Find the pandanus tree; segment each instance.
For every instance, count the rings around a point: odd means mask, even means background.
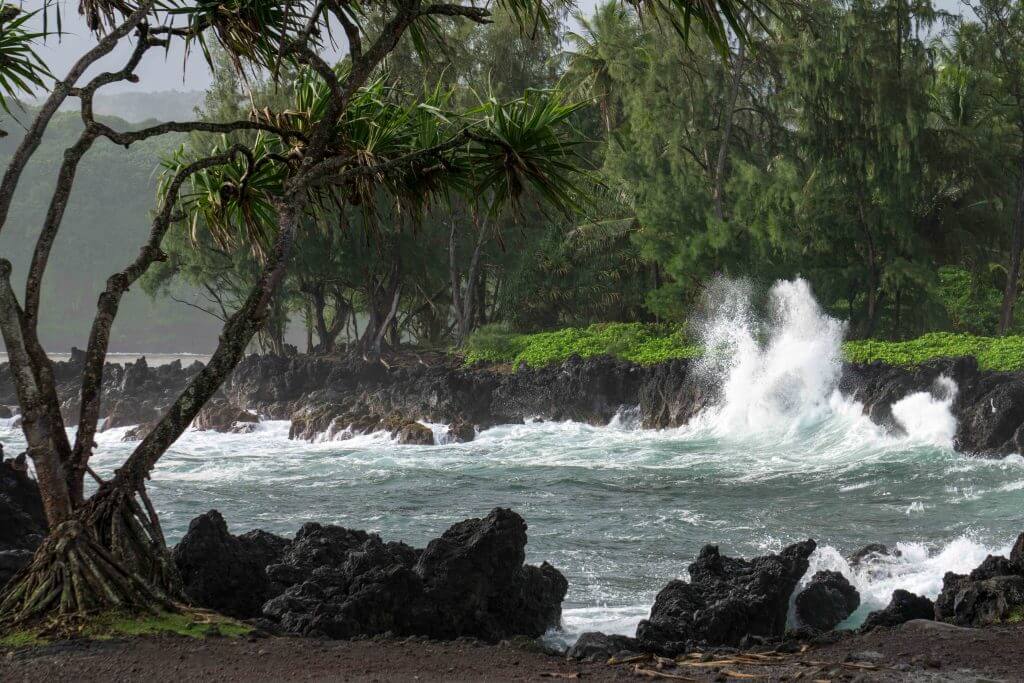
[[[68,618],[114,607],[130,611],[175,609],[180,583],[145,484],[159,461],[230,374],[263,324],[295,251],[303,249],[303,229],[326,211],[359,207],[370,213],[383,201],[412,220],[443,205],[453,195],[491,197],[490,211],[515,202],[526,192],[536,192],[561,209],[575,201],[572,134],[563,115],[573,107],[552,93],[536,93],[510,103],[490,102],[467,113],[448,112],[429,97],[407,103],[391,97],[376,79],[383,62],[407,33],[426,51],[440,21],[489,22],[490,10],[474,3],[406,0],[81,0],[79,7],[95,37],[95,44],[61,77],[54,80],[0,181],[0,231],[4,227],[21,177],[56,112],[70,100],[77,101],[83,125],[80,137],[63,155],[48,211],[37,235],[22,298],[14,292],[11,262],[0,258],[0,326],[22,415],[22,428],[49,524],[49,533],[28,567],[9,583],[0,599],[0,619],[9,623],[53,617]],[[226,320],[208,364],[196,375],[120,467],[103,479],[92,467],[108,341],[123,296],[149,269],[167,257],[161,246],[171,226],[182,220],[227,248],[250,248],[260,265],[247,294]],[[204,154],[178,155],[167,167],[148,234],[135,259],[106,280],[88,337],[76,421],[61,413],[52,364],[38,338],[42,285],[51,249],[61,230],[80,161],[102,138],[124,147],[164,134],[196,132],[230,136]],[[214,44],[227,51],[236,67],[272,74],[302,73],[294,107],[281,111],[255,111],[240,121],[168,122],[121,132],[94,117],[93,101],[98,90],[118,82],[136,83],[138,66],[152,52],[162,52],[177,40],[208,54]],[[5,2],[0,40],[0,86],[10,98],[29,84],[46,80],[45,67],[31,50],[35,36]],[[642,5],[683,32],[694,21],[721,37],[745,0],[645,0]],[[528,31],[543,27],[553,6],[543,0],[498,0]],[[86,77],[87,71],[124,41],[132,47],[121,68]],[[325,57],[337,50],[336,35],[347,53],[335,67]],[[364,31],[370,11],[385,18],[377,31]],[[387,320],[377,321],[375,344]]]

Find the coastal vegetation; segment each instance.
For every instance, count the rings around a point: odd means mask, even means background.
[[[471,336],[462,354],[466,363],[521,364],[536,367],[562,362],[572,356],[584,358],[600,355],[609,355],[643,364],[652,364],[677,359],[699,357],[704,351],[699,341],[688,339],[685,327],[634,323],[594,324],[584,328],[564,328],[556,331],[527,334],[516,333],[496,324],[484,327]],[[880,362],[897,366],[909,366],[935,359],[965,356],[975,358],[982,369],[1001,371],[1024,370],[1024,336],[986,337],[960,333],[936,332],[905,341],[865,340],[846,341],[843,345],[844,359],[858,363]]]

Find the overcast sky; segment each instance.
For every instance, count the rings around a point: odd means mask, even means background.
[[[137,71],[140,77],[140,83],[136,85],[122,82],[106,87],[103,92],[183,90],[204,90],[210,82],[210,73],[201,54],[197,49],[186,59],[181,41],[175,41],[175,48],[168,53],[153,50],[148,53]],[[62,11],[64,35],[60,39],[52,38],[40,47],[40,54],[50,67],[53,73],[60,76],[66,73],[72,63],[95,42],[77,13],[78,0],[60,0],[62,4]],[[95,71],[121,68],[131,48],[127,42],[122,42],[115,51],[96,66]],[[960,0],[936,0],[936,7],[957,12],[961,7]],[[577,0],[577,6],[588,13],[598,0]],[[27,9],[38,6],[43,0],[23,0],[22,5]],[[46,93],[35,93],[38,97]]]

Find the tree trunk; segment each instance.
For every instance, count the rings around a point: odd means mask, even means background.
[[[1007,273],[1007,277],[1001,309],[998,331],[1001,336],[1009,332],[1013,324],[1015,304],[1017,300],[1021,266],[1021,253],[1024,248],[1024,157],[1019,163],[1018,191],[1012,228],[1010,256]]]

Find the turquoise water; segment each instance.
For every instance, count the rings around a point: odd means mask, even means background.
[[[370,530],[420,547],[457,521],[503,506],[517,510],[529,522],[528,562],[549,561],[565,573],[570,586],[560,641],[592,629],[631,634],[664,583],[681,576],[703,543],[718,543],[726,554],[752,556],[810,536],[820,542],[808,575],[823,567],[844,571],[862,593],[863,604],[847,625],[857,624],[869,610],[884,606],[895,587],[936,596],[945,571],[969,571],[990,552],[1006,553],[1024,526],[1024,458],[1017,455],[993,462],[955,454],[950,445],[956,424],[948,409],[957,387],[948,381],[897,402],[893,412],[906,434],[889,435],[863,417],[860,406],[836,393],[843,325],[820,313],[805,284],[798,281],[775,286],[770,314],[760,323],[734,291],[705,325],[705,340],[723,350],[703,373],[723,387],[723,403],[680,429],[645,431],[627,410],[607,427],[539,422],[490,428],[471,443],[426,447],[397,445],[381,434],[317,443],[288,441],[288,422],[264,422],[255,433],[238,436],[189,431],[160,462],[149,488],[171,542],[181,537],[193,516],[216,507],[236,533],[258,527],[288,536],[310,520]],[[124,429],[101,433],[94,468],[110,473],[134,447],[120,442]],[[872,541],[899,548],[900,556],[854,572],[842,557]],[[0,438],[11,455],[22,448],[21,432],[0,420]]]

